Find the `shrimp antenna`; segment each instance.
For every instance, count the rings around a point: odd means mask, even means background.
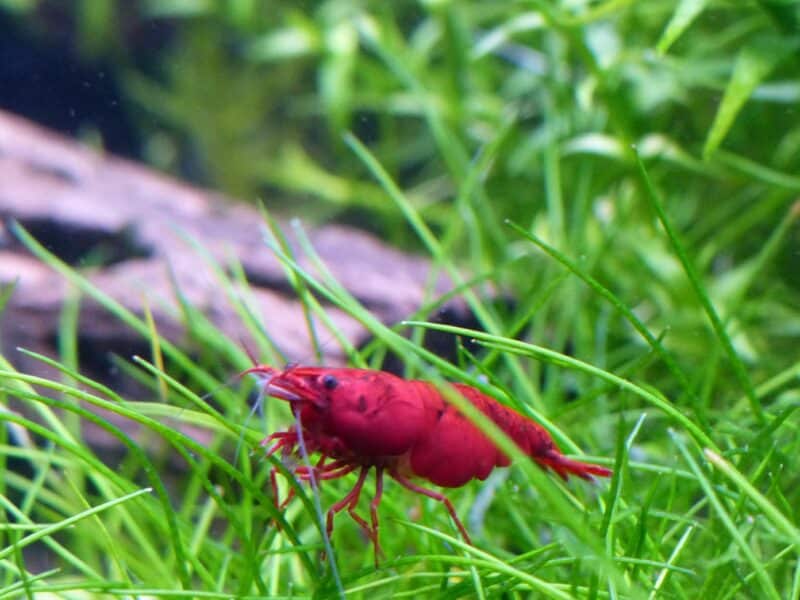
[[[253,366],[257,366],[259,364],[257,358],[251,349],[240,335],[238,339],[240,345],[244,350],[251,362]]]
[[[233,460],[233,464],[237,464],[240,451],[243,444],[245,431],[244,428],[250,419],[258,412],[260,413],[263,406],[264,398],[266,394],[267,384],[259,384],[258,386],[259,390],[256,399],[245,420],[242,427],[242,430],[238,438]]]
[[[201,400],[205,401],[210,399],[222,389],[227,388],[231,386],[240,378],[241,374],[237,374],[228,378],[228,379],[218,385],[211,390],[205,393],[198,397]]]
[[[237,464],[244,437],[244,428],[252,417],[257,413],[261,414],[268,382],[268,379],[265,383],[258,382],[259,392],[253,405],[244,421],[242,431],[238,438],[233,460],[233,464]],[[234,376],[232,380],[239,379],[248,374],[253,373],[259,364],[257,357],[245,341],[240,335],[238,339],[240,347],[244,350],[253,366]]]

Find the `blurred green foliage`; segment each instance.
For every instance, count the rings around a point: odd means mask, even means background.
[[[496,224],[508,217],[529,225],[548,203],[547,169],[560,169],[563,197],[597,198],[629,183],[632,143],[654,162],[651,172],[657,181],[669,180],[683,199],[675,216],[681,223],[696,222],[704,206],[692,199],[724,198],[732,214],[752,197],[755,187],[780,181],[783,198],[768,199],[778,209],[797,188],[800,130],[797,126],[798,7],[790,2],[735,3],[689,0],[678,2],[603,2],[331,1],[319,2],[163,0],[133,3],[117,0],[82,0],[66,10],[54,2],[6,1],[2,3],[45,28],[57,17],[70,24],[75,45],[88,57],[109,57],[126,88],[128,110],[136,116],[144,143],[144,158],[161,168],[184,173],[241,199],[302,203],[301,213],[323,221],[343,213],[408,244],[397,230],[398,212],[364,176],[364,169],[342,145],[342,134],[351,130],[363,139],[434,225],[445,225],[470,164],[491,147],[491,160],[472,192],[475,202],[492,202],[488,215]],[[160,41],[154,53],[142,31],[158,26]],[[556,226],[566,235],[569,206]],[[149,56],[146,68],[137,59]]]

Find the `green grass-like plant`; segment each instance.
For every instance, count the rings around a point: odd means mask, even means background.
[[[283,356],[266,319],[248,302],[247,283],[240,265],[217,265],[199,240],[190,240],[256,341],[261,361],[317,361],[323,344],[338,344],[352,365],[377,367],[389,352],[404,358],[405,375],[435,381],[447,395],[447,380],[471,383],[545,426],[564,451],[614,468],[611,481],[562,483],[538,470],[478,415],[467,413],[515,458],[513,467],[448,493],[477,544],[466,546],[442,507],[388,482],[381,508],[381,541],[387,557],[376,571],[370,546],[348,517],[339,516],[332,540],[324,540],[320,514],[354,485],[353,476],[312,489],[293,480],[290,465],[264,458],[257,442],[293,419],[283,402],[266,401],[263,415],[248,416],[252,381],[222,385],[251,363],[237,341],[228,339],[175,289],[189,344],[182,348],[161,337],[145,306],[138,315],[115,303],[20,229],[14,232],[36,256],[61,273],[78,293],[63,309],[57,359],[35,356],[59,374],[51,380],[19,372],[1,356],[0,498],[6,514],[0,529],[0,597],[201,597],[671,598],[800,598],[800,496],[793,459],[799,449],[800,291],[797,281],[800,151],[798,5],[774,0],[733,3],[720,0],[559,2],[273,2],[103,2],[78,2],[73,33],[84,55],[108,57],[127,93],[125,105],[140,128],[146,161],[179,174],[186,163],[205,182],[233,195],[264,199],[265,251],[277,255],[304,309],[316,357]],[[430,320],[449,298],[430,293],[419,311],[400,324],[382,324],[335,279],[298,222],[291,222],[300,247],[292,251],[274,217],[290,214],[321,223],[336,217],[363,225],[432,263],[431,278],[446,275],[477,320],[475,329]],[[94,299],[149,342],[149,356],[118,356],[117,366],[151,392],[148,401],[134,401],[82,375],[77,344],[81,299]],[[125,15],[127,25],[166,20],[172,35],[148,70],[125,58],[136,51],[110,14]],[[355,348],[330,326],[329,306],[350,314],[374,336],[364,348]],[[124,449],[115,464],[84,443],[83,430],[100,427]],[[446,362],[421,345],[433,329],[460,339],[458,359]],[[267,473],[280,468],[283,494],[293,485],[297,496],[283,512],[275,510]],[[38,2],[0,2],[34,24]],[[188,425],[210,432],[204,445],[183,432]],[[0,290],[0,308],[14,290]],[[136,423],[136,436],[118,423]]]

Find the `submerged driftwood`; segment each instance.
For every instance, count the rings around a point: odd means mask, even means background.
[[[196,240],[223,266],[239,260],[250,282],[258,317],[287,357],[306,359],[314,355],[302,309],[287,280],[281,264],[263,241],[263,221],[257,209],[233,203],[209,191],[192,187],[131,162],[96,152],[9,114],[0,113],[0,282],[17,284],[1,318],[0,331],[3,353],[25,370],[34,371],[42,366],[13,351],[17,345],[50,355],[56,354],[59,325],[64,303],[75,292],[62,277],[31,256],[9,229],[14,219],[53,253],[80,270],[101,290],[139,316],[147,302],[160,334],[178,343],[184,334],[175,296],[175,289],[233,339],[247,339],[246,331],[209,266],[189,240]],[[396,322],[419,309],[426,297],[425,287],[430,275],[430,264],[424,259],[393,250],[372,235],[350,227],[328,225],[307,232],[314,247],[339,282],[386,324]],[[148,353],[147,341],[88,297],[80,300],[79,351],[83,372],[107,382],[111,374],[107,358],[112,352],[125,356]],[[331,307],[329,313],[336,327],[356,347],[367,340],[369,332],[347,315]],[[449,321],[466,322],[469,317],[463,304],[455,302],[445,307]],[[329,345],[324,360],[329,364],[341,364],[344,359],[336,345]],[[444,292],[448,284],[441,280],[436,291]]]

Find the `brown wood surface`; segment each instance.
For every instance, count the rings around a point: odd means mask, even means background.
[[[162,175],[140,165],[91,150],[12,115],[0,112],[0,275],[0,283],[18,282],[0,323],[3,354],[28,371],[38,367],[13,350],[20,346],[55,355],[59,321],[65,299],[73,292],[62,277],[33,258],[8,229],[12,219],[20,223],[52,251],[87,274],[97,287],[140,316],[146,298],[160,332],[169,339],[180,342],[183,331],[169,274],[174,273],[180,292],[233,339],[246,338],[244,329],[209,268],[186,238],[197,239],[223,266],[240,260],[251,283],[259,318],[287,356],[306,361],[313,355],[303,314],[280,265],[263,241],[263,221],[257,210]],[[391,249],[374,236],[349,227],[330,225],[308,231],[314,247],[339,281],[383,322],[393,323],[415,312],[425,299],[430,266],[426,260]],[[146,341],[90,299],[82,298],[79,329],[81,357],[96,357],[81,366],[92,376],[104,377],[107,373],[92,373],[91,368],[104,369],[103,355],[113,351],[126,356],[147,351]],[[336,327],[355,345],[365,342],[368,334],[360,324],[336,309],[329,310]],[[335,344],[329,344],[325,363],[340,364],[344,359]],[[85,267],[86,255],[102,256],[101,266]],[[464,312],[463,305],[450,303],[449,311]],[[442,280],[437,292],[447,289]]]

